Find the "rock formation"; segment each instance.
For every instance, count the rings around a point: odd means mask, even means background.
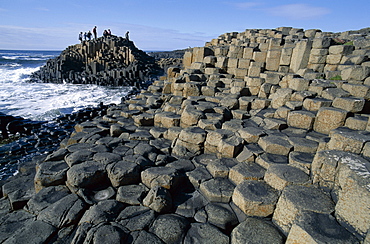
[[[370,239],[370,127],[368,108],[370,89],[370,42],[369,29],[339,33],[324,33],[318,30],[306,30],[283,27],[271,30],[247,30],[241,33],[227,33],[201,47],[190,49],[184,55],[182,68],[170,66],[166,76],[155,82],[134,98],[109,108],[105,115],[77,124],[73,133],[61,143],[60,149],[20,168],[22,173],[2,184],[0,231],[0,241],[13,242],[36,238],[41,242],[58,243],[198,243],[368,243]],[[32,234],[35,228],[43,230]]]
[[[36,72],[32,74],[31,81],[41,82],[60,83],[92,84],[116,86],[139,86],[144,82],[150,79],[152,75],[158,75],[160,68],[155,64],[155,59],[137,48],[133,42],[124,38],[115,36],[109,36],[107,37],[102,37],[89,41],[84,41],[80,44],[70,46],[66,49],[56,58],[47,61],[46,65]]]

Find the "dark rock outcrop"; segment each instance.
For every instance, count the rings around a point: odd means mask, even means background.
[[[155,62],[155,59],[136,47],[133,42],[124,38],[115,36],[102,37],[89,41],[84,41],[80,44],[70,46],[61,53],[57,58],[48,60],[45,66],[31,75],[31,81],[50,83],[59,83],[92,84],[118,86],[135,86],[139,87],[152,76],[162,72]]]

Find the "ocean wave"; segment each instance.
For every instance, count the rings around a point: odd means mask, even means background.
[[[5,83],[16,83],[25,82],[33,72],[37,71],[40,67],[41,66],[34,68],[25,68],[20,66],[22,65],[18,65],[11,63],[13,64],[6,65],[8,64],[2,65],[0,67],[0,84]]]
[[[0,65],[3,65],[9,63],[17,63],[21,64],[26,67],[31,66],[33,67],[45,64],[48,59],[54,58],[60,54],[60,52],[56,51],[18,51],[0,50]]]
[[[14,68],[22,66],[21,64],[17,63],[6,63],[4,64],[0,64],[0,69],[1,67],[6,68]]]
[[[63,114],[69,114],[84,108],[99,105],[102,101],[104,104],[121,103],[121,98],[126,96],[132,89],[131,87],[100,87],[96,85],[57,84],[45,83],[32,83],[26,82],[31,74],[36,71],[44,64],[46,59],[57,56],[60,52],[46,51],[0,51],[0,111],[6,114],[23,117],[29,119],[47,121],[51,120]]]
[[[31,56],[1,56],[1,59],[8,60],[14,60],[31,61],[45,61],[53,57],[53,56],[48,55],[48,56],[35,57]]]
[[[83,108],[98,106],[100,102],[107,104],[113,103],[117,104],[121,102],[121,98],[127,95],[132,89],[131,87],[100,87],[96,85],[53,84],[46,83],[6,83],[2,85],[3,89],[0,90],[0,106],[3,112],[10,115],[23,117],[34,120],[51,120],[63,114],[69,114],[77,111]]]

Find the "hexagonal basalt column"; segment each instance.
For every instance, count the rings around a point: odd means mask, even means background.
[[[235,188],[232,198],[233,202],[246,214],[252,216],[256,216],[265,217],[271,215],[275,209],[275,205],[277,201],[279,196],[277,191],[263,181],[245,180]]]
[[[225,202],[225,203],[229,202],[233,193],[235,187],[228,179],[220,178],[217,178],[201,183],[199,190],[207,197],[209,201],[214,202]]]

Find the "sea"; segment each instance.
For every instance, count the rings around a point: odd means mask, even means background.
[[[97,105],[103,101],[103,104],[120,103],[122,97],[126,96],[133,88],[131,87],[106,87],[94,85],[63,84],[41,83],[31,83],[27,82],[30,75],[44,65],[48,59],[53,58],[59,55],[62,51],[35,51],[13,50],[0,50],[0,112],[14,116],[20,116],[27,119],[42,121],[49,121],[59,116],[72,113],[84,108]]]
[[[7,115],[18,116],[34,121],[42,121],[51,124],[56,118],[90,107],[95,107],[102,103],[106,105],[111,104],[120,104],[121,98],[126,96],[133,91],[134,87],[112,87],[92,85],[64,84],[40,83],[30,83],[29,80],[30,75],[45,65],[47,60],[58,56],[62,51],[36,51],[14,50],[0,50],[0,112]],[[8,157],[14,157],[9,149],[9,156],[0,157],[0,181],[17,174],[17,166],[27,161],[31,160],[34,155],[25,155],[19,158],[10,160]],[[0,145],[0,152],[5,152],[14,145],[12,143]]]

